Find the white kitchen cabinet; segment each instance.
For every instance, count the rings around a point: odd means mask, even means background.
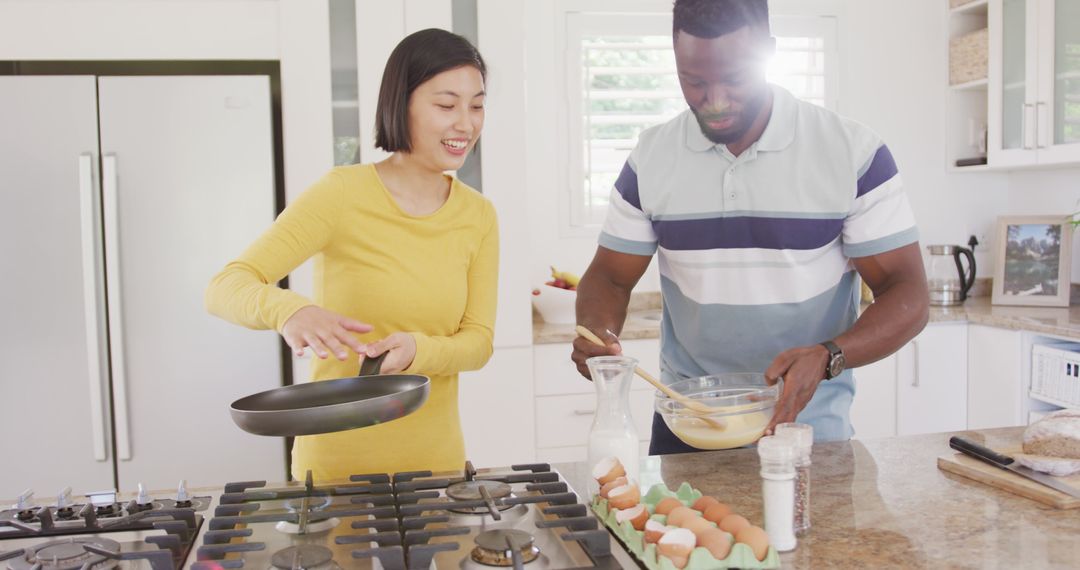
[[[0,285],[0,305],[7,325],[0,332],[0,400],[8,404],[0,419],[7,461],[0,475],[0,496],[14,496],[30,485],[42,496],[71,484],[76,493],[114,487],[131,492],[140,481],[150,488],[169,488],[185,477],[193,487],[229,480],[276,478],[286,475],[283,440],[249,435],[232,424],[227,405],[237,397],[282,385],[280,340],[272,331],[251,332],[208,315],[203,307],[203,293],[211,277],[274,219],[274,173],[269,80],[254,76],[176,77],[4,76],[0,82],[0,172],[6,202],[0,210],[0,255],[6,266]]]
[[[535,458],[534,435],[535,431],[532,380],[533,349],[529,347],[496,348],[489,362],[481,370],[460,373],[459,378],[459,407],[467,457],[476,466],[493,466],[533,462]]]
[[[590,381],[581,376],[571,358],[572,347],[570,343],[536,344],[533,349],[535,357],[533,370],[536,394],[540,396],[572,394],[592,394],[594,389]],[[660,377],[660,346],[659,339],[636,339],[621,341],[623,354],[638,360],[640,367],[654,376]],[[635,376],[631,390],[653,390],[654,388],[644,380]]]
[[[967,351],[967,322],[953,323],[932,323],[897,353],[897,435],[907,435],[964,430],[967,426]]]
[[[1074,48],[1080,40],[1080,4],[1073,0],[989,0],[989,109],[988,160],[991,167],[1017,167],[1039,165],[1056,165],[1080,162],[1080,56]]]
[[[967,391],[968,413],[968,429],[980,429],[1024,425],[1022,402],[1025,397],[1022,386],[1022,346],[1021,333],[1017,331],[979,325],[970,325],[968,329],[968,384]]]
[[[538,459],[576,457],[580,453],[582,460],[596,406],[596,396],[591,382],[580,375],[570,357],[573,346],[569,343],[534,345],[533,379],[535,386],[536,449]],[[646,448],[651,436],[651,427],[655,389],[645,381],[635,376],[630,395],[630,413],[639,437]],[[623,354],[639,359],[639,366],[655,375],[659,376],[659,339],[622,340]]]
[[[891,437],[896,435],[897,408],[897,355],[893,354],[881,360],[853,370],[856,389],[850,412],[850,419],[855,432],[855,439],[865,439],[883,437]]]

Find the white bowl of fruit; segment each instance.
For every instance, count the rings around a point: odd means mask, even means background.
[[[576,289],[580,279],[577,275],[567,272],[558,271],[552,266],[552,279],[532,291],[533,305],[545,322],[557,324],[576,324]]]

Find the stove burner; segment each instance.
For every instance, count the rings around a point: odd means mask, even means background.
[[[490,566],[507,567],[514,566],[514,553],[519,556],[522,564],[526,564],[538,558],[540,551],[534,544],[534,537],[527,532],[515,529],[496,529],[480,533],[475,539],[476,546],[471,553],[471,559],[479,563]]]
[[[75,514],[73,508],[68,507],[56,509],[55,516],[59,519],[69,519],[74,518]]]
[[[24,557],[11,560],[8,565],[11,570],[77,570],[83,568],[98,570],[103,570],[115,567],[116,561],[108,560],[103,556],[86,551],[82,545],[89,544],[114,552],[120,552],[120,544],[113,540],[97,537],[76,537],[67,539],[49,541],[27,549]]]
[[[306,528],[301,533],[300,524],[286,521],[278,522],[275,526],[276,530],[285,534],[295,535],[308,534],[316,534],[330,530],[340,524],[341,520],[335,517],[331,517],[326,519],[307,523]]]
[[[332,501],[331,496],[317,496],[293,498],[284,500],[284,507],[291,512],[298,512],[304,509],[303,501],[308,500],[307,507],[309,511],[320,511],[331,505]]]
[[[506,497],[511,494],[511,485],[499,481],[485,480],[473,480],[456,483],[447,488],[446,495],[456,500],[477,500],[484,499],[480,491],[481,487],[487,490],[490,498],[497,499]]]
[[[18,520],[25,522],[32,520],[35,516],[35,512],[31,509],[25,509],[27,510],[22,510],[18,512],[17,516]]]
[[[120,506],[115,503],[96,507],[95,513],[98,518],[104,518],[116,516],[120,515]]]
[[[286,570],[308,570],[325,566],[333,561],[333,553],[329,548],[312,544],[305,544],[288,547],[277,552],[272,557],[271,563],[274,568]]]
[[[450,485],[446,491],[447,496],[454,500],[467,501],[484,500],[484,491],[492,501],[511,496],[511,486],[503,482],[488,480],[468,480]],[[455,513],[470,514],[488,514],[493,512],[485,506],[477,507],[451,507],[447,510]],[[495,510],[501,512],[511,509],[513,505],[494,504]]]

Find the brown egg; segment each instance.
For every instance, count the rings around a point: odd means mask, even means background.
[[[739,532],[750,525],[749,521],[740,515],[734,514],[730,514],[722,519],[719,524],[719,528],[733,535],[737,536]]]
[[[602,498],[607,498],[611,490],[617,487],[628,484],[628,481],[626,477],[619,477],[601,486],[599,493]]]
[[[728,533],[723,531],[714,527],[704,532],[697,535],[698,540],[697,545],[706,548],[715,559],[722,560],[726,558],[730,552],[732,546],[733,540],[732,536]]]
[[[717,528],[714,524],[698,516],[696,517],[692,517],[682,521],[680,525],[681,527],[692,531],[695,535],[700,536],[701,533],[707,530]]]
[[[682,569],[687,565],[688,559],[696,543],[696,536],[689,530],[680,528],[671,530],[664,534],[657,543],[657,553],[666,557],[670,560],[676,568]]]
[[[645,523],[644,530],[644,541],[647,543],[656,543],[666,532],[672,528],[665,525],[655,520],[650,519]]]
[[[672,526],[681,527],[683,522],[695,517],[700,517],[700,513],[686,506],[680,506],[668,512],[666,524]]]
[[[617,478],[625,476],[626,472],[624,467],[616,457],[610,457],[602,459],[593,469],[592,474],[601,486]]]
[[[753,526],[747,526],[734,535],[736,542],[745,544],[751,548],[757,560],[762,561],[767,556],[769,545],[767,533],[759,527]]]
[[[685,505],[678,499],[673,497],[667,497],[658,502],[655,507],[654,512],[656,514],[667,515],[674,509]]]
[[[717,502],[719,503],[710,506],[704,511],[703,515],[705,519],[713,522],[719,524],[723,519],[725,517],[732,514],[732,510],[727,504]]]
[[[630,483],[610,490],[608,498],[608,502],[611,507],[622,510],[636,506],[640,501],[640,490],[636,484]]]
[[[720,501],[714,497],[705,495],[695,501],[692,507],[700,512],[704,513],[709,507],[713,505],[720,504]]]
[[[649,514],[644,504],[640,503],[628,509],[616,511],[616,521],[620,524],[625,521],[629,521],[635,530],[640,531],[644,529],[646,523],[649,519]]]

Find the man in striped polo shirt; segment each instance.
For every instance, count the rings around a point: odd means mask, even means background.
[[[608,347],[597,347],[580,338],[574,344],[573,358],[582,374],[589,375],[584,361],[591,356],[620,353],[616,336],[622,328],[631,291],[657,252],[664,306],[661,328],[661,371],[664,382],[723,372],[764,372],[769,381],[784,378],[784,388],[768,433],[776,423],[799,421],[813,425],[819,442],[852,437],[848,411],[856,390],[850,369],[876,361],[899,349],[925,326],[928,314],[928,294],[914,220],[890,151],[869,128],[803,101],[765,80],[765,61],[775,51],[765,0],[676,0],[674,6],[674,51],[681,87],[690,109],[666,123],[644,131],[617,180],[597,252],[578,289],[577,321],[607,340]],[[658,416],[654,416],[651,455],[695,450],[674,437]],[[874,292],[877,301],[858,316],[860,275]]]

